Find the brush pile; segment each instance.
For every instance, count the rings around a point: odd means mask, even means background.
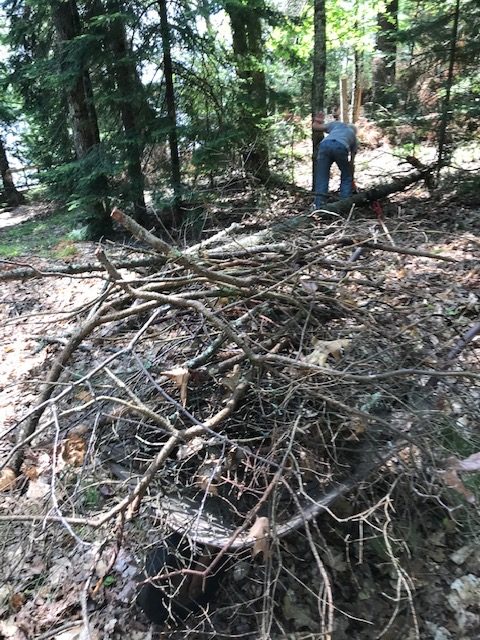
[[[143,261],[118,266],[105,247],[95,253],[104,271],[102,288],[75,317],[76,327],[58,349],[35,405],[18,420],[16,443],[4,452],[3,486],[23,487],[30,501],[11,501],[8,517],[62,524],[77,537],[89,539],[95,528],[115,533],[118,546],[105,574],[112,569],[125,540],[149,540],[171,530],[187,535],[193,544],[209,545],[224,554],[247,549],[255,556],[268,558],[273,541],[306,528],[348,492],[379,481],[386,496],[406,469],[414,469],[419,478],[430,468],[429,491],[442,492],[443,474],[431,475],[430,437],[433,430],[445,427],[454,415],[467,415],[471,394],[478,396],[479,376],[458,365],[459,355],[474,333],[459,346],[458,337],[470,329],[467,310],[447,345],[435,337],[446,334],[445,316],[434,306],[467,263],[456,255],[454,246],[427,251],[405,245],[401,223],[395,233],[370,219],[350,221],[333,215],[327,223],[314,217],[300,228],[272,234],[266,228],[253,234],[237,223],[183,252],[143,229],[117,208],[113,218],[147,247]],[[412,229],[407,241],[418,248],[424,231]],[[125,526],[129,522],[148,522],[142,534]],[[331,594],[325,593],[326,608],[333,612]],[[459,479],[455,491],[468,492]],[[422,289],[412,286],[421,273]]]

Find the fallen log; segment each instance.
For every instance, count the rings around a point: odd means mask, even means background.
[[[291,217],[254,234],[247,234],[250,240],[244,250],[248,253],[254,252],[257,245],[267,237],[271,240],[281,234],[314,224],[317,218],[322,218],[324,213],[335,213],[341,215],[349,212],[352,207],[358,207],[383,198],[393,193],[405,190],[409,185],[428,178],[436,165],[426,166],[407,175],[350,197],[325,206],[313,213],[308,212]],[[0,281],[9,281],[48,277],[70,277],[87,273],[104,272],[103,266],[97,263],[79,264],[69,264],[53,267],[43,270],[32,265],[10,261],[0,261]],[[187,255],[194,255],[205,251],[207,246],[214,247],[214,251],[230,247],[232,240],[232,235],[235,235],[236,250],[238,251],[238,240],[245,242],[246,234],[240,237],[236,236],[242,228],[240,224],[232,224],[229,228],[181,253],[183,258]],[[157,255],[144,258],[114,262],[115,269],[132,269],[164,264],[166,260],[164,255]]]
[[[331,204],[328,204],[312,213],[305,213],[288,219],[273,225],[270,229],[271,233],[275,236],[289,230],[298,228],[312,223],[316,217],[323,217],[323,213],[335,213],[340,215],[348,213],[354,207],[359,207],[375,201],[380,200],[394,193],[403,191],[409,186],[415,183],[426,179],[434,169],[436,165],[432,165],[415,171],[405,176],[395,179],[391,182],[378,185],[367,190]]]
[[[98,272],[100,277],[104,277],[105,273],[104,266],[98,263],[74,264],[66,264],[59,266],[52,266],[45,270],[40,269],[33,265],[22,263],[17,263],[13,261],[0,260],[0,267],[3,271],[0,274],[0,281],[24,280],[28,279],[54,277],[72,277],[85,274]],[[165,264],[165,258],[160,255],[156,255],[145,258],[119,261],[114,263],[115,269],[132,269]]]

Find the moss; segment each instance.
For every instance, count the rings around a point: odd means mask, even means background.
[[[0,256],[4,258],[16,258],[20,256],[35,255],[45,257],[65,258],[77,254],[71,238],[67,235],[80,224],[77,217],[57,210],[49,214],[8,227],[0,228]],[[61,246],[59,251],[59,242]]]

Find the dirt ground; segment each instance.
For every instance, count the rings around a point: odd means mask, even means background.
[[[336,501],[329,511],[271,544],[254,558],[249,550],[236,554],[207,610],[176,624],[153,628],[134,602],[145,550],[158,528],[154,496],[150,495],[140,517],[125,524],[120,549],[115,544],[116,529],[107,524],[96,529],[71,523],[62,513],[85,520],[108,510],[129,483],[114,476],[108,465],[124,435],[115,440],[118,423],[102,431],[94,414],[83,413],[79,433],[94,432],[81,456],[88,473],[67,461],[56,468],[51,458],[67,430],[52,427],[30,442],[20,482],[1,493],[2,582],[0,588],[0,637],[16,639],[145,638],[270,638],[354,640],[388,639],[473,640],[480,638],[480,564],[477,469],[466,482],[454,475],[450,455],[460,459],[479,451],[480,383],[476,377],[439,381],[436,411],[450,417],[449,427],[430,440],[429,456],[413,444]],[[442,361],[479,319],[480,301],[480,208],[473,198],[458,191],[453,173],[433,195],[421,184],[384,202],[381,222],[372,211],[353,212],[341,229],[416,250],[450,257],[454,263],[414,255],[371,251],[360,262],[357,282],[370,281],[366,289],[350,281],[342,292],[341,302],[360,310],[381,308],[386,340],[374,348],[371,343],[357,344],[356,359],[369,372],[389,353],[388,335],[395,335],[395,349],[403,348],[402,365]],[[0,457],[6,458],[14,445],[19,422],[31,413],[54,359],[105,292],[108,279],[103,271],[61,277],[49,272],[60,262],[28,255],[0,262],[0,274],[27,264],[46,275],[1,282]],[[214,213],[219,224],[242,222],[252,227],[307,211],[310,197],[277,189],[262,195],[255,205],[236,194]],[[86,339],[57,385],[67,385],[67,375],[80,377],[107,353],[115,354],[124,345],[118,333],[104,330]],[[359,188],[366,188],[399,165],[386,148],[361,155]],[[479,373],[479,336],[475,336],[446,367]],[[96,264],[95,243],[77,242],[69,263]],[[0,230],[36,216],[36,208],[23,207],[13,215],[0,213]],[[148,461],[152,455],[144,441],[150,433],[135,430],[135,454]],[[129,247],[107,246],[111,261],[131,254]],[[71,404],[89,402],[88,390],[78,387]],[[144,359],[159,357],[154,333]],[[352,441],[363,437],[362,425],[350,426]],[[176,353],[161,352],[161,357],[172,367]],[[389,384],[380,383],[376,392],[388,398]],[[402,404],[388,419],[403,421]],[[376,276],[381,276],[383,291],[372,287]],[[124,334],[134,336],[138,326],[127,327]],[[40,485],[46,466],[48,482]],[[376,400],[372,391],[365,403]]]

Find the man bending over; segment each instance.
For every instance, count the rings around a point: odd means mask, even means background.
[[[331,165],[335,162],[341,171],[340,198],[347,198],[352,195],[354,168],[354,160],[358,145],[356,137],[356,126],[337,121],[333,121],[325,124],[323,113],[318,113],[313,118],[312,129],[329,134],[320,144],[318,150],[315,169],[315,208],[320,208],[327,202]]]

